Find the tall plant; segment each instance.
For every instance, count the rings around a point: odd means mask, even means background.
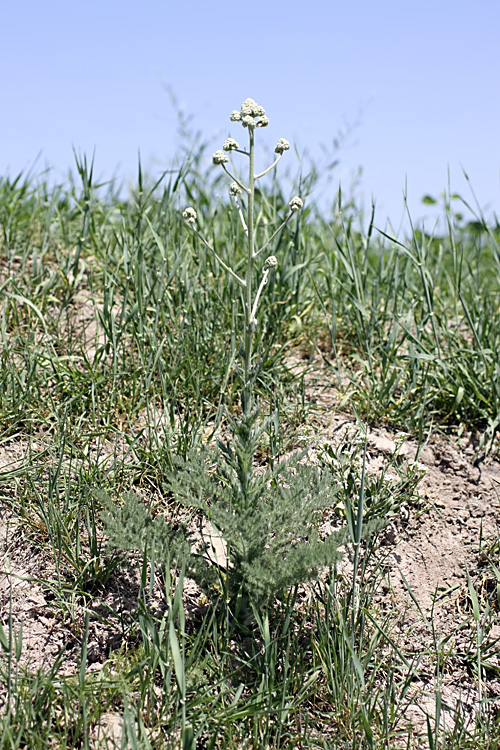
[[[262,267],[262,276],[255,294],[254,279],[257,262],[292,216],[303,207],[303,201],[296,195],[289,203],[289,214],[265,243],[257,250],[255,211],[255,183],[274,169],[285,151],[290,148],[289,142],[283,138],[279,139],[275,148],[276,158],[270,166],[259,174],[255,174],[255,133],[257,129],[267,127],[269,120],[263,108],[250,98],[243,103],[240,111],[234,110],[229,117],[231,121],[240,123],[248,131],[249,143],[248,151],[241,150],[236,140],[228,137],[223,145],[223,150],[216,151],[213,156],[213,165],[220,165],[232,181],[229,187],[229,192],[235,203],[247,240],[246,272],[243,277],[224,262],[216,251],[196,228],[197,215],[194,208],[189,207],[184,210],[183,217],[206,247],[210,250],[224,270],[234,278],[242,291],[244,315],[244,340],[242,350],[243,369],[242,382],[242,405],[244,416],[250,415],[253,408],[253,394],[256,370],[253,366],[253,342],[258,322],[257,318],[260,299],[270,273],[279,264],[274,254],[267,257]],[[229,160],[228,153],[240,153],[249,159],[247,186],[226,167]],[[247,198],[246,206],[241,204],[241,195]]]
[[[281,137],[275,148],[276,159],[261,173],[255,173],[255,137],[257,129],[266,127],[269,122],[264,109],[248,98],[239,109],[230,114],[231,121],[240,123],[248,132],[249,150],[242,150],[236,140],[229,138],[213,156],[213,163],[223,169],[231,180],[229,191],[238,212],[247,241],[246,265],[243,275],[227,264],[198,229],[196,209],[189,207],[183,211],[184,220],[214,256],[223,270],[235,280],[241,291],[243,310],[243,328],[241,332],[240,361],[236,366],[241,392],[241,415],[237,418],[228,417],[230,439],[219,442],[214,454],[206,448],[190,455],[187,461],[178,461],[168,480],[168,488],[176,500],[196,510],[199,524],[186,522],[179,528],[168,524],[161,515],[153,519],[137,497],[130,493],[122,509],[113,507],[107,519],[107,530],[113,544],[137,549],[154,540],[156,555],[182,567],[211,595],[217,591],[230,606],[236,618],[245,621],[257,609],[290,586],[313,578],[320,567],[331,564],[338,555],[337,548],[346,541],[345,532],[338,531],[325,537],[320,532],[320,522],[327,508],[334,505],[338,487],[326,469],[311,465],[305,456],[296,456],[264,471],[256,471],[256,454],[266,426],[255,397],[255,383],[263,363],[254,348],[263,291],[279,261],[274,254],[262,259],[283,227],[304,204],[297,195],[290,200],[288,214],[259,248],[255,187],[257,182],[274,169],[290,143]],[[248,180],[235,176],[228,166],[230,153],[240,154],[248,160]]]

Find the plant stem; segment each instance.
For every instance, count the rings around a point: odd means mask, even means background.
[[[255,174],[254,131],[249,127],[249,139],[250,143],[249,156],[248,210],[247,215],[247,236],[248,246],[246,276],[246,284],[244,290],[245,330],[243,370],[244,374],[243,393],[243,417],[249,416],[253,407],[253,387],[251,370],[252,366],[252,348],[255,325],[252,315],[252,281],[254,266],[254,208]]]

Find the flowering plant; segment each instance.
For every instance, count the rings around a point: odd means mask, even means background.
[[[152,540],[158,558],[179,566],[210,595],[217,593],[228,607],[232,617],[238,624],[248,624],[259,609],[291,586],[312,579],[321,567],[331,564],[339,556],[338,549],[347,540],[342,529],[325,536],[320,533],[320,524],[327,509],[333,506],[339,487],[328,470],[305,461],[302,454],[280,462],[262,472],[255,471],[255,459],[260,439],[267,426],[254,399],[254,386],[262,361],[253,352],[260,302],[270,275],[278,266],[277,256],[264,254],[283,227],[304,204],[298,195],[290,200],[288,213],[271,235],[258,246],[255,215],[255,184],[275,167],[290,144],[280,137],[275,149],[276,159],[260,174],[255,173],[255,131],[269,124],[264,108],[247,98],[240,110],[231,112],[230,120],[243,126],[248,131],[249,151],[242,150],[236,140],[229,138],[213,156],[214,165],[222,167],[230,179],[229,194],[236,207],[246,238],[246,265],[243,273],[229,265],[198,229],[196,209],[190,206],[182,212],[188,226],[214,256],[224,271],[234,279],[241,290],[244,310],[240,365],[236,369],[241,386],[241,416],[236,419],[227,414],[231,439],[219,442],[215,452],[205,447],[176,462],[167,482],[167,487],[177,501],[197,511],[200,522],[198,533],[189,524],[170,526],[161,515],[152,519],[138,498],[130,494],[123,508],[110,514],[108,529],[109,538],[129,548],[142,548]],[[249,168],[246,181],[231,172],[229,153],[247,157]]]
[[[243,293],[245,322],[244,326],[242,402],[244,416],[248,416],[253,410],[253,387],[256,372],[253,366],[253,340],[257,325],[257,317],[259,302],[270,273],[278,264],[276,257],[272,255],[266,258],[262,266],[262,276],[254,294],[254,279],[256,263],[261,255],[266,250],[293,215],[303,207],[303,202],[299,196],[293,197],[289,203],[289,213],[268,240],[259,248],[256,242],[255,209],[255,183],[276,167],[284,152],[290,148],[289,142],[283,138],[279,139],[275,148],[276,158],[270,166],[259,174],[255,174],[255,129],[267,127],[269,120],[263,107],[259,105],[252,99],[248,98],[243,103],[240,110],[233,110],[230,116],[231,122],[238,122],[248,130],[249,146],[248,151],[242,150],[236,140],[230,137],[224,142],[222,150],[217,150],[213,155],[213,164],[222,167],[232,181],[229,187],[230,196],[235,202],[247,240],[247,253],[246,274],[242,276],[224,262],[218,253],[198,230],[196,226],[197,215],[194,208],[188,207],[183,212],[183,218],[203,243],[213,254],[223,269],[233,277],[241,288]],[[231,173],[227,166],[229,159],[228,153],[235,152],[248,158],[249,162],[247,184],[243,184],[242,180]],[[247,198],[246,213],[241,204],[242,194]]]

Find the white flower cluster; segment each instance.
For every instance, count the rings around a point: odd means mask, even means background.
[[[291,212],[295,212],[299,210],[303,207],[303,202],[301,198],[297,196],[295,196],[290,200],[289,205]]]
[[[191,207],[187,207],[183,212],[182,215],[183,217],[186,221],[191,227],[194,227],[196,222],[197,216],[195,209]]]
[[[236,196],[242,193],[242,190],[238,183],[234,181],[230,184],[229,189],[229,191],[231,196]]]
[[[280,138],[275,148],[275,153],[282,154],[284,151],[289,150],[290,146],[289,142],[285,139],[284,138]]]
[[[221,165],[228,162],[229,158],[225,152],[221,150],[217,150],[213,155],[213,164],[216,165]]]
[[[264,266],[264,270],[274,268],[276,268],[278,264],[278,260],[277,260],[276,256],[272,255],[265,260]]]
[[[223,145],[223,150],[226,151],[236,150],[239,149],[239,145],[235,139],[231,138],[227,138]]]
[[[256,103],[253,99],[248,98],[243,103],[240,111],[233,110],[230,116],[230,120],[234,122],[241,122],[243,126],[253,129],[256,127],[266,127],[269,123],[269,119],[266,117],[264,108]]]
[[[251,98],[247,98],[243,103],[241,109],[241,115],[245,116],[249,115],[253,117],[258,117],[265,116],[265,111],[263,107],[259,105]]]

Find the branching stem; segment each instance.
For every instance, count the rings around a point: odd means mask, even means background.
[[[238,212],[240,220],[242,224],[244,231],[248,238],[248,230],[243,211],[242,207],[238,199],[238,196],[234,196],[234,200],[237,207]]]
[[[251,313],[251,320],[255,320],[257,312],[259,300],[265,285],[267,284],[268,280],[269,273],[271,269],[267,268],[263,270],[263,275],[258,289],[256,295]]]
[[[225,165],[226,164],[222,164],[221,166],[228,175],[242,190],[248,194],[250,193],[250,189],[246,187],[229,171]]]
[[[274,239],[277,235],[290,219],[293,215],[294,212],[291,211],[284,221],[282,223],[275,231],[265,244],[257,251],[254,254],[254,258],[257,258],[269,245]]]
[[[279,154],[273,163],[265,170],[261,173],[255,176],[255,180],[262,178],[264,176],[270,172],[277,164],[281,158],[282,154]]]
[[[212,247],[198,231],[195,227],[192,227],[193,230],[198,237],[203,243],[212,253],[216,259],[223,268],[227,272],[235,279],[242,288],[245,288],[246,284],[246,281],[236,274],[220,257],[216,251]]]

